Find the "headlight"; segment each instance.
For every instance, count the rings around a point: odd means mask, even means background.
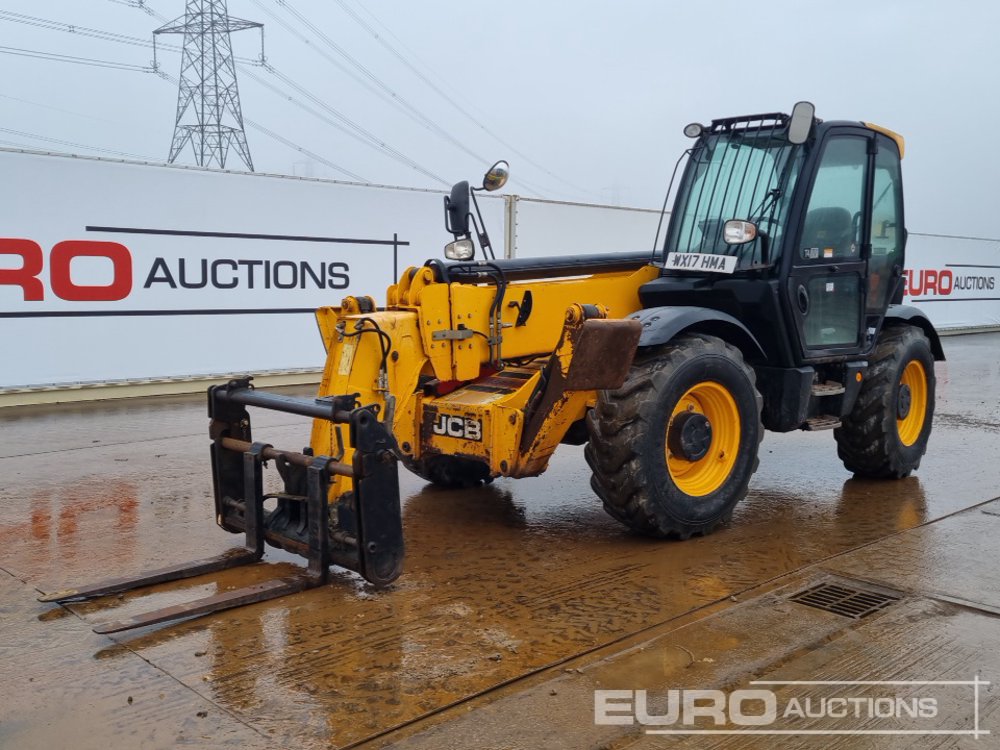
[[[445,257],[451,260],[468,260],[474,257],[475,249],[472,239],[460,239],[447,244],[444,248],[444,253]]]
[[[728,220],[724,226],[724,241],[730,245],[737,245],[746,243],[754,240],[757,236],[757,226],[751,222],[738,220]]]

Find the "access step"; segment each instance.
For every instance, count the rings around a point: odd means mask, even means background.
[[[827,381],[822,383],[818,382],[812,384],[811,392],[813,396],[822,397],[839,395],[845,393],[845,386],[841,383],[834,381]]]
[[[808,419],[802,429],[809,431],[816,431],[834,429],[841,426],[841,422],[840,418],[832,415],[821,415]]]

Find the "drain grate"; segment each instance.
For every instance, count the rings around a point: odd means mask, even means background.
[[[851,618],[860,619],[883,609],[899,600],[900,596],[881,592],[856,588],[830,583],[822,583],[792,596],[790,600],[809,606]]]

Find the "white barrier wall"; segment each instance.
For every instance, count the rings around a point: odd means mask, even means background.
[[[938,328],[945,329],[1000,326],[1000,241],[910,233],[907,243],[906,297],[904,302],[920,307]]]
[[[338,304],[347,294],[370,294],[380,302],[398,270],[439,255],[446,240],[441,193],[108,161],[0,151],[0,387],[323,367],[324,353],[312,313],[317,306]],[[503,227],[503,200],[490,197],[480,201],[489,227]]]
[[[516,257],[617,252],[652,251],[660,212],[652,210],[565,203],[519,198],[513,204],[514,213],[512,255]]]
[[[443,221],[442,193],[61,156],[0,150],[0,390],[63,384],[322,368],[324,355],[312,313],[317,306],[338,304],[345,295],[373,295],[379,303],[398,271],[440,255],[447,236]],[[496,253],[520,257],[651,250],[659,216],[657,211],[481,195],[481,204]],[[921,306],[939,329],[1000,326],[1000,241],[913,234],[908,241],[907,301]]]

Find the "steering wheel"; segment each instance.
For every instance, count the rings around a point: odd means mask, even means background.
[[[852,236],[853,241],[859,241],[860,229],[860,225],[862,217],[862,211],[858,210],[853,216],[851,226]]]

